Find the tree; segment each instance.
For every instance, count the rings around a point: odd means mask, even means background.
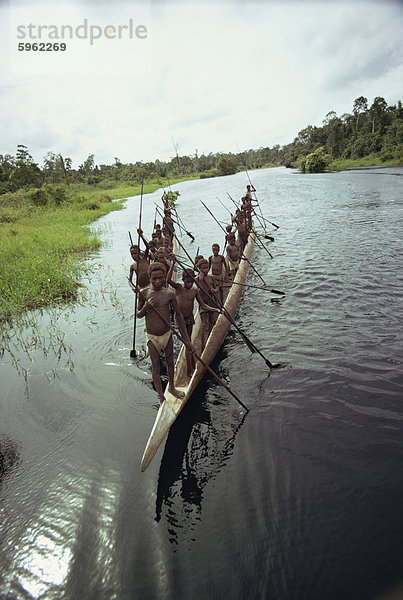
[[[358,131],[358,128],[360,115],[366,113],[368,109],[368,101],[366,97],[360,96],[354,100],[353,107],[353,113],[356,119],[356,131]]]
[[[222,156],[219,160],[217,165],[218,171],[219,174],[224,176],[227,175],[235,174],[237,171],[237,166],[233,158],[234,157],[226,156]]]
[[[28,151],[27,146],[20,144],[17,146],[16,159],[13,170],[11,170],[9,179],[18,187],[29,186],[34,186],[38,187],[41,186],[44,179],[44,175],[37,164],[35,163],[33,158]]]
[[[17,147],[16,157],[17,161],[20,165],[25,164],[30,164],[34,163],[33,157],[30,154],[26,146],[22,144],[18,144]]]
[[[345,138],[344,126],[342,120],[338,117],[334,111],[330,111],[326,116],[323,122],[324,124],[324,129],[326,133],[326,147],[332,158],[337,158],[341,156],[344,150]]]
[[[79,166],[79,170],[82,174],[87,175],[91,175],[91,174],[94,169],[94,154],[89,154],[86,160]]]
[[[373,103],[369,109],[369,113],[371,118],[372,126],[372,133],[374,134],[376,129],[382,132],[383,127],[385,123],[385,117],[388,105],[383,97],[375,97]]]

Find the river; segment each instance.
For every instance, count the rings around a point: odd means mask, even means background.
[[[212,366],[251,410],[245,415],[234,399],[211,378],[205,379],[144,474],[139,473],[140,459],[157,411],[157,397],[151,385],[150,363],[144,356],[144,322],[137,323],[137,360],[130,360],[133,331],[133,295],[125,279],[130,265],[128,230],[134,237],[138,221],[139,197],[129,199],[124,210],[113,212],[94,224],[106,244],[87,261],[88,273],[82,278],[88,294],[79,303],[33,315],[38,328],[34,342],[29,331],[21,331],[13,347],[14,363],[7,352],[1,360],[0,423],[0,599],[86,599],[103,600],[160,599],[381,600],[390,589],[403,584],[403,531],[402,285],[401,254],[403,167],[308,175],[284,168],[251,171],[264,217],[277,225],[266,230],[276,241],[263,240],[272,257],[262,248],[254,248],[253,264],[269,288],[285,291],[284,298],[255,288],[244,294],[236,320],[265,356],[282,367],[271,372],[258,354],[252,355],[233,328]],[[197,241],[184,234],[182,241],[192,253],[210,254],[213,241],[223,245],[223,233],[201,205],[202,199],[224,224],[227,220],[226,207],[232,207],[228,194],[239,200],[248,182],[245,174],[176,184],[180,194],[177,206],[182,221]],[[161,191],[144,197],[143,229],[149,236]],[[262,280],[250,270],[247,283],[259,286]]]

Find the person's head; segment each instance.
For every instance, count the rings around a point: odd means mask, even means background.
[[[230,233],[232,229],[232,225],[228,225],[226,226],[226,230],[229,234]]]
[[[186,289],[190,289],[193,285],[194,281],[194,271],[191,269],[184,269],[182,275],[182,279],[184,286]]]
[[[209,269],[209,261],[203,258],[198,261],[197,266],[198,270],[205,275],[208,273]]]
[[[160,224],[156,224],[155,227],[155,231],[159,231],[161,229],[161,225]]]
[[[241,213],[239,213],[238,219],[239,217],[239,222],[243,222],[244,218],[244,215]]]
[[[214,256],[217,256],[220,248],[218,244],[216,243],[215,242],[212,246],[212,251]]]
[[[164,226],[162,229],[162,235],[165,236],[167,235],[167,231],[168,232],[166,227]]]
[[[247,191],[250,191],[251,187],[250,185],[247,185]]]
[[[199,261],[200,260],[204,258],[203,255],[196,255],[194,261],[195,266],[197,266],[197,265]]]
[[[228,242],[230,245],[234,245],[236,240],[234,234],[230,234],[228,238]]]
[[[155,262],[150,265],[148,269],[148,273],[150,280],[151,286],[155,289],[160,289],[164,286],[166,278],[166,270],[163,264],[158,262]]]
[[[130,250],[131,255],[133,260],[137,260],[139,256],[139,249],[138,245],[131,245]]]
[[[166,249],[162,246],[160,246],[157,250],[155,254],[155,258],[157,262],[159,259],[162,263],[163,260],[165,260],[166,254]]]

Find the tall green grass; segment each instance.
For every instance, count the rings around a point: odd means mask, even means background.
[[[0,256],[0,281],[1,319],[9,319],[27,309],[41,307],[75,298],[79,285],[78,280],[81,268],[81,259],[85,254],[95,250],[100,244],[100,240],[86,225],[96,217],[121,207],[121,203],[102,204],[99,209],[93,210],[89,209],[77,210],[73,206],[50,210],[37,210],[30,216],[24,216],[16,222],[1,224],[2,249]]]
[[[75,299],[79,289],[79,280],[83,265],[83,258],[101,245],[100,239],[87,225],[111,211],[121,209],[126,198],[141,193],[141,184],[119,184],[113,182],[101,182],[95,186],[79,183],[67,188],[63,186],[45,186],[38,190],[20,190],[0,196],[0,231],[1,241],[0,264],[0,321],[12,321],[27,310],[53,305]],[[160,181],[151,181],[144,185],[143,193],[147,194],[161,187]],[[171,185],[181,180],[174,180]]]

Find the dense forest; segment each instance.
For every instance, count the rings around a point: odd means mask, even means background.
[[[302,129],[291,143],[284,146],[263,147],[236,153],[214,153],[185,156],[176,155],[169,161],[163,161],[123,163],[116,157],[113,164],[96,164],[94,155],[90,154],[78,168],[73,168],[72,159],[53,152],[48,152],[41,167],[36,163],[25,145],[19,145],[15,156],[7,154],[0,156],[0,195],[24,188],[41,190],[36,193],[36,203],[46,203],[46,189],[52,188],[52,193],[60,196],[56,201],[62,202],[70,186],[75,183],[83,183],[104,189],[113,188],[118,183],[137,184],[143,180],[164,181],[165,185],[168,180],[198,173],[201,178],[232,174],[245,168],[251,169],[272,166],[298,167],[302,172],[314,172],[326,170],[336,159],[360,159],[367,156],[376,156],[380,163],[387,161],[403,162],[403,110],[401,100],[395,105],[389,106],[383,97],[376,97],[370,107],[367,98],[361,96],[354,100],[352,113],[339,116],[332,110],[326,115],[320,127],[309,125]]]

